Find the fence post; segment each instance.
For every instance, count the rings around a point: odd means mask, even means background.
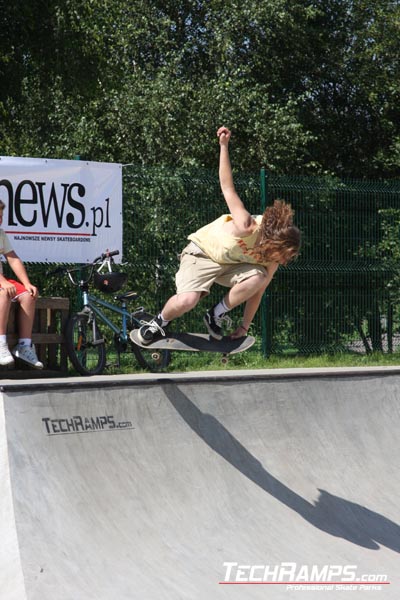
[[[81,290],[79,286],[76,289],[76,299],[78,310],[81,310],[83,301],[83,295]],[[81,281],[82,277],[82,269],[77,270],[78,277],[78,281]],[[77,154],[74,156],[74,160],[76,160],[80,161],[81,159],[81,155]],[[75,311],[75,306],[74,309]]]
[[[262,347],[262,353],[267,359],[271,351],[271,340],[268,340],[268,329],[267,324],[269,315],[268,314],[268,287],[263,296],[261,303],[261,325]],[[261,213],[265,213],[264,212],[267,206],[267,177],[265,168],[263,167],[260,172],[260,181],[261,203]]]
[[[392,354],[393,352],[393,305],[390,299],[388,300],[387,315],[387,325],[386,329],[388,346],[388,353]]]

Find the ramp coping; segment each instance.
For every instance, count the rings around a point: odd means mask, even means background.
[[[369,367],[338,367],[271,369],[211,371],[198,371],[179,373],[149,373],[118,375],[104,375],[89,377],[72,377],[47,379],[1,380],[0,385],[0,392],[14,392],[29,391],[34,392],[45,389],[88,388],[98,387],[100,383],[103,387],[136,386],[151,385],[172,382],[192,383],[197,382],[240,381],[278,379],[326,378],[387,376],[400,374],[400,366],[373,366]]]

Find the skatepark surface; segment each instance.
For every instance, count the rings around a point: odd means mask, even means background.
[[[0,600],[254,600],[363,598],[384,600],[400,598],[400,368],[380,368],[232,371],[20,381],[1,380],[0,435]]]

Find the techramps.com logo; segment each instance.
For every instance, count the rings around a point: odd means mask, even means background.
[[[240,564],[236,562],[223,562],[224,578],[218,583],[222,585],[250,585],[283,586],[289,591],[380,591],[390,583],[386,574],[360,574],[358,565],[300,565],[294,562],[284,562],[274,565],[258,564],[250,565]]]
[[[76,415],[68,418],[57,418],[43,417],[42,421],[46,434],[50,436],[60,435],[83,434],[109,432],[134,429],[132,422],[127,420],[116,420],[113,415],[87,416]]]

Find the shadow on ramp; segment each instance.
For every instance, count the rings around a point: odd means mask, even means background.
[[[179,388],[175,383],[166,383],[161,385],[165,394],[171,404],[192,430],[212,449],[247,478],[273,497],[295,512],[312,525],[322,531],[368,549],[378,550],[381,545],[400,553],[400,526],[384,516],[365,507],[334,495],[325,490],[318,490],[320,495],[316,503],[310,503],[270,474],[257,459],[213,416],[202,412]]]

